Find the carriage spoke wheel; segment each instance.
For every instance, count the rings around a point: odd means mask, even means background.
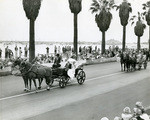
[[[66,86],[66,82],[64,77],[61,77],[59,83],[60,88],[64,88]]]
[[[86,76],[84,71],[80,71],[77,75],[77,80],[80,85],[82,85],[84,83]]]

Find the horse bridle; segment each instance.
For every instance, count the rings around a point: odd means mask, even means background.
[[[38,74],[36,72],[32,71],[32,69],[34,65],[33,64],[30,68],[29,70],[28,68],[28,71],[24,73],[20,73],[23,75],[25,75],[29,73],[30,72],[34,72],[32,73]],[[22,70],[26,68],[24,67],[23,67],[19,70],[21,71]]]

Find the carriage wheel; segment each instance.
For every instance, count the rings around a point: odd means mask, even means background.
[[[86,76],[85,72],[83,71],[79,71],[79,73],[77,75],[77,80],[80,85],[82,85],[84,83]]]
[[[61,77],[59,83],[60,88],[64,88],[66,86],[66,82],[64,77]]]
[[[69,82],[70,78],[71,77],[66,77],[66,84]]]

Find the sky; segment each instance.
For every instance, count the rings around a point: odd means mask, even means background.
[[[73,14],[70,12],[68,0],[42,0],[42,2],[38,17],[37,18],[35,24],[35,40],[38,41],[47,41],[68,42],[72,42],[73,40]],[[0,0],[0,41],[16,41],[14,40],[21,41],[28,41],[29,39],[29,21],[26,17],[23,8],[22,4],[22,0]],[[89,9],[92,2],[92,0],[82,0],[82,10],[78,15],[78,40],[81,41],[94,42],[98,42],[102,40],[102,34],[99,30],[96,23],[95,22],[95,14],[91,14],[91,12]],[[120,23],[119,15],[118,11],[112,9],[111,13],[113,14],[113,18],[111,22],[110,27],[107,31],[106,34],[106,40],[114,39],[117,40],[122,41],[122,34],[123,28]],[[130,21],[128,25],[127,24],[126,41],[128,43],[137,42],[137,35],[136,37],[134,33],[134,29],[135,23],[132,27]],[[137,11],[142,11],[142,4],[147,2],[147,0],[129,0],[127,1],[131,3],[133,11],[131,15],[129,16],[137,15]],[[147,26],[145,30],[144,34],[141,38],[142,43],[143,42],[147,42],[149,37],[148,26]],[[115,0],[116,4],[120,4],[123,0]]]

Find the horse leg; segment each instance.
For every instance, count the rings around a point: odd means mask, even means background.
[[[50,81],[51,83],[51,77],[47,76],[46,78],[45,76],[45,81],[47,85],[47,90],[50,90],[50,85],[51,87]]]
[[[121,62],[121,71],[123,71],[123,67]]]
[[[34,85],[35,85],[36,93],[38,89],[37,86],[35,79],[33,79]]]
[[[41,84],[43,80],[43,78],[39,78],[38,81],[39,81],[39,85],[38,89],[41,89]]]
[[[25,81],[26,91],[29,91],[28,84],[28,78],[26,78]]]
[[[30,90],[31,92],[32,81],[33,80],[29,79],[30,85],[29,91]]]
[[[127,61],[127,73],[129,70],[129,63]]]
[[[124,72],[126,69],[126,63],[124,61]]]
[[[24,91],[27,91],[26,84],[26,79],[27,78],[23,77],[24,84],[25,86]]]

